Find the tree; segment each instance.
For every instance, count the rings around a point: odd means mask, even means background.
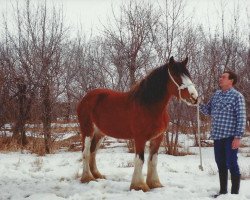
[[[41,99],[40,104],[41,118],[43,125],[43,132],[45,140],[45,149],[46,153],[50,153],[51,135],[51,123],[53,104],[54,100],[53,91],[56,87],[62,66],[61,59],[62,55],[62,46],[65,41],[66,43],[67,33],[67,29],[64,25],[63,20],[63,14],[61,10],[57,11],[54,7],[50,12],[45,1],[44,4],[33,5],[29,0],[25,1],[25,8],[20,8],[17,2],[16,11],[16,30],[10,31],[6,20],[6,28],[8,35],[8,39],[15,52],[14,55],[18,62],[13,66],[13,70],[18,74],[23,76],[27,84],[25,92],[29,91],[30,97],[33,101],[37,97]]]
[[[112,65],[114,65],[117,71],[118,76],[118,84],[122,84],[122,80],[124,75],[128,74],[129,80],[129,87],[133,86],[138,78],[141,69],[146,68],[150,64],[150,60],[153,55],[153,50],[154,32],[157,28],[159,18],[159,14],[154,12],[154,8],[152,4],[147,3],[147,4],[136,1],[130,1],[129,3],[120,7],[120,14],[121,15],[117,16],[113,13],[114,22],[112,26],[111,24],[104,26],[104,35],[107,48],[109,59]],[[123,88],[125,87],[117,85],[117,88]]]
[[[185,36],[184,31],[188,26],[188,22],[189,18],[188,17],[186,18],[184,13],[185,4],[184,0],[178,1],[180,0],[174,0],[172,1],[166,0],[164,9],[160,9],[161,15],[159,27],[156,34],[154,43],[154,47],[157,53],[157,58],[158,56],[159,63],[164,63],[169,60],[170,56],[175,56],[173,55],[180,56],[178,59],[181,59],[181,56],[177,53],[181,53],[177,51],[182,38],[183,37]],[[181,45],[182,53],[183,51],[182,47]]]

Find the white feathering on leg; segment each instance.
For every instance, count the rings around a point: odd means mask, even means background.
[[[90,173],[89,163],[90,153],[91,138],[90,137],[86,137],[85,140],[85,144],[83,154],[83,174],[86,173]]]
[[[151,182],[159,181],[159,179],[157,171],[157,166],[158,156],[159,155],[155,154],[152,156],[152,160],[149,159],[148,162],[148,178],[150,181]]]
[[[134,170],[132,181],[133,182],[131,183],[136,185],[144,182],[143,176],[142,173],[143,165],[143,161],[139,158],[139,154],[138,156],[137,154],[134,160],[134,165],[135,163]]]

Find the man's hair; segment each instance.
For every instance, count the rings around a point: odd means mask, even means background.
[[[224,73],[228,73],[229,75],[229,80],[233,80],[233,84],[234,86],[237,82],[237,75],[233,72],[228,70],[223,72]]]

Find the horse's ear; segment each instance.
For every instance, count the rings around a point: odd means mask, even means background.
[[[188,57],[186,57],[186,58],[182,63],[186,66],[188,61]]]
[[[174,58],[175,57],[171,56],[169,62],[170,65],[173,65],[174,63]]]

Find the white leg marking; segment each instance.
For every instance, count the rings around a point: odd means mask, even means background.
[[[152,159],[151,161],[149,157],[148,163],[148,167],[147,180],[148,183],[148,181],[152,183],[155,182],[159,182],[159,179],[157,171],[157,165],[158,155],[156,154],[154,154],[152,158]]]
[[[90,171],[89,165],[90,153],[91,138],[90,137],[86,137],[85,140],[85,144],[83,154],[83,175],[88,174],[92,173]]]
[[[135,163],[134,170],[134,171],[131,184],[136,185],[143,183],[144,183],[144,179],[142,174],[143,162],[139,157],[139,155],[136,155],[135,159],[134,160],[134,165]]]

